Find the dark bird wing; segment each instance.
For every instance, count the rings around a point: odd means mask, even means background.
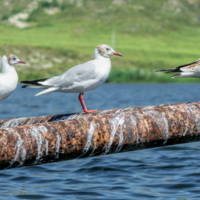
[[[187,71],[195,71],[199,70],[200,66],[200,58],[199,60],[186,64],[179,66],[175,68],[165,69],[155,71],[158,72],[162,71],[166,73],[178,72]]]

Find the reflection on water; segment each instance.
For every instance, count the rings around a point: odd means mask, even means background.
[[[199,142],[185,144],[121,153],[81,159],[72,160],[34,166],[5,170],[0,171],[0,199],[65,199],[125,199],[200,199],[199,189],[200,177],[199,161],[200,149]],[[89,109],[95,109],[102,110],[109,109],[163,104],[170,103],[191,102],[200,100],[199,88],[200,84],[106,84],[94,90],[85,93],[85,99]],[[7,100],[0,102],[1,119],[31,116],[48,115],[75,112],[80,112],[81,108],[77,98],[78,94],[68,94],[54,93],[39,97],[33,97],[39,90],[23,89],[19,88]]]

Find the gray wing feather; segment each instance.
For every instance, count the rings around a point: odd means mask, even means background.
[[[95,65],[90,61],[87,62],[79,65],[77,65],[75,66],[66,71],[62,74],[59,76],[50,78],[43,82],[43,85],[51,85],[57,87],[67,87],[72,86],[75,82],[79,82],[91,79],[94,79],[97,75],[95,72]]]

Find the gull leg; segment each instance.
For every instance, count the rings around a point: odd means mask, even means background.
[[[94,112],[98,110],[87,110],[87,109],[84,99],[84,93],[82,92],[81,94],[80,92],[78,98],[80,102],[82,107],[82,111],[88,113]]]

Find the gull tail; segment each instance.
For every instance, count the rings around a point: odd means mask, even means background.
[[[180,72],[182,71],[178,68],[171,68],[169,69],[164,69],[154,71],[156,72],[162,72],[160,71],[167,73],[176,72]]]
[[[48,88],[46,86],[32,85],[23,85],[22,88],[42,88],[40,89],[44,88]]]
[[[51,87],[47,89],[40,92],[35,95],[35,96],[39,96],[53,92],[55,92],[59,90],[59,88],[57,87]]]
[[[45,87],[40,83],[46,80],[48,79],[36,79],[38,80],[28,81],[22,81],[19,83],[23,83],[27,85],[23,85],[22,88],[47,88]]]

